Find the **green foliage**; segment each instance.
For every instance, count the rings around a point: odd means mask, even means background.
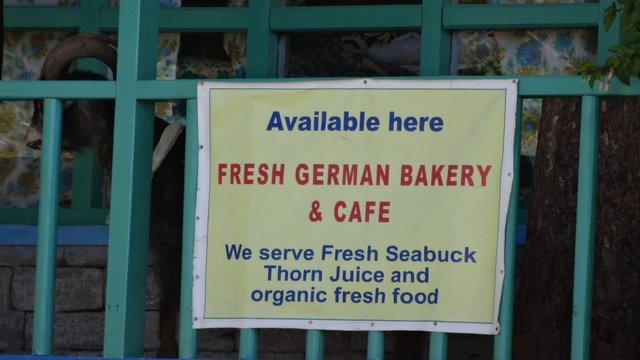
[[[592,88],[598,79],[607,87],[610,80],[614,74],[623,84],[630,85],[630,77],[640,77],[640,2],[637,0],[615,0],[605,11],[603,21],[606,30],[609,31],[616,18],[619,16],[620,22],[620,30],[622,35],[621,42],[613,46],[608,49],[612,54],[601,67],[592,63],[584,64],[579,71],[580,75],[586,78]]]

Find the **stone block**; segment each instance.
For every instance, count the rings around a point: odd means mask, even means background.
[[[53,348],[59,350],[69,350],[98,351],[102,350],[104,327],[104,314],[100,312],[80,312],[78,313],[55,313],[54,321]],[[26,342],[27,348],[31,348],[31,344],[33,336],[33,313],[28,313],[26,319]]]
[[[349,349],[350,342],[351,332],[347,331],[325,331],[324,336],[325,352],[331,352],[344,351]]]
[[[367,349],[368,336],[368,332],[359,331],[351,332],[350,347],[353,350],[358,350],[362,351]],[[385,336],[385,349],[387,349],[386,346],[386,341],[389,336],[387,336],[389,335]]]
[[[203,329],[198,331],[198,348],[200,351],[204,351],[216,353],[228,353],[237,351],[236,345],[236,341],[239,331],[235,329]]]
[[[208,352],[204,351],[206,352],[198,352],[197,357],[197,358],[201,359],[220,360],[236,360],[239,358],[238,353],[214,353]]]
[[[333,352],[325,353],[324,359],[327,360],[344,360],[361,359],[365,359],[367,358],[366,353],[365,351],[361,351],[359,352]]]
[[[56,283],[55,306],[56,311],[76,311],[99,310],[103,308],[105,292],[105,276],[103,270],[90,268],[61,268],[56,270]],[[35,275],[35,268],[15,268],[12,284],[11,299],[12,306],[16,309],[27,311],[32,311],[34,307]]]
[[[64,263],[70,267],[90,267],[105,268],[107,263],[107,246],[64,246]]]
[[[449,348],[449,358],[482,359],[491,358],[493,351],[494,337],[490,336],[466,334],[449,334],[448,338]]]
[[[300,352],[304,353],[306,346],[306,331],[298,329],[261,329],[259,343],[260,352],[271,353],[293,353]]]
[[[11,311],[0,311],[0,353],[5,350],[22,350],[24,345],[25,314],[23,312]]]
[[[0,313],[10,310],[11,285],[12,273],[12,269],[10,268],[0,267]]]
[[[35,266],[36,262],[36,246],[28,245],[0,245],[0,266],[7,266],[12,267],[21,266]],[[61,266],[63,258],[63,251],[62,247],[58,247],[56,254],[56,264]]]
[[[103,351],[78,351],[74,356],[81,358],[101,358],[103,357],[102,352]]]
[[[266,354],[261,354],[260,359],[265,360],[304,360],[305,358],[305,354],[303,353],[264,353]]]

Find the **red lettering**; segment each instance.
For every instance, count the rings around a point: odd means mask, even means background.
[[[350,165],[344,164],[343,169],[343,177],[342,181],[343,185],[355,185],[356,183],[357,169],[357,165],[354,164],[349,166]]]
[[[369,166],[365,166],[363,172],[360,183],[360,185],[365,185],[365,184],[369,185],[373,185],[373,183],[371,171]]]
[[[300,185],[306,185],[309,181],[308,169],[309,169],[307,165],[303,163],[301,163],[296,167],[295,176],[296,182]]]
[[[339,213],[339,210],[342,209],[346,208],[346,203],[343,201],[337,201],[334,207],[334,218],[339,222],[343,222],[345,219],[345,215]]]
[[[437,180],[439,186],[443,186],[443,181],[441,175],[443,168],[444,170],[444,165],[433,165],[432,167],[431,180],[431,185],[434,186]]]
[[[461,168],[462,168],[461,181],[461,186],[465,186],[468,183],[469,186],[474,186],[474,183],[472,177],[474,171],[472,165],[462,165]]]
[[[486,187],[487,177],[492,167],[491,165],[488,165],[483,168],[481,165],[477,165],[477,168],[480,174],[482,180],[481,181],[481,186]]]
[[[457,185],[456,180],[458,165],[450,165],[448,166],[447,179],[447,186],[455,186]]]
[[[219,164],[218,165],[218,184],[222,184],[222,178],[227,174],[226,172],[227,164],[225,163],[221,163]]]
[[[390,201],[365,201],[362,206],[358,200],[348,205],[345,201],[337,201],[334,206],[334,217],[337,222],[345,222],[345,220],[350,223],[374,222],[385,223],[389,223]],[[348,217],[346,214],[348,211]]]
[[[425,186],[429,185],[428,184],[426,172],[426,168],[424,165],[420,165],[419,168],[418,173],[416,177],[415,185],[421,184]]]
[[[376,185],[385,184],[383,185],[388,185],[389,183],[389,166],[388,164],[383,166],[381,165],[377,165],[377,172]]]
[[[401,164],[401,172],[400,185],[403,186],[407,186],[411,185],[412,181],[412,166],[403,164],[402,166]]]
[[[315,185],[322,185],[323,183],[323,171],[324,167],[323,164],[313,164],[313,177],[312,184]]]
[[[358,222],[362,222],[361,212],[360,209],[359,202],[355,201],[353,204],[350,212],[348,221],[351,222],[357,221]]]
[[[277,184],[281,185],[283,184],[284,174],[285,165],[283,164],[274,164],[272,170],[272,184]]]
[[[263,163],[258,166],[258,172],[259,176],[256,180],[258,184],[263,185],[267,183],[268,179],[268,165],[265,163]]]
[[[253,170],[255,165],[251,163],[246,163],[248,164],[244,164],[244,170],[243,174],[244,176],[243,180],[243,184],[249,184],[249,185],[253,184],[253,176],[254,172]]]
[[[378,221],[381,223],[388,223],[389,221],[390,205],[390,201],[381,201],[380,204]]]
[[[269,183],[269,179],[271,176],[271,184],[283,184],[284,174],[284,164],[273,164],[261,163],[257,165],[253,163],[246,163],[242,164],[238,163],[219,163],[218,168],[217,183],[222,185],[226,178],[229,185],[252,185],[256,183],[262,185]]]
[[[335,164],[328,164],[327,175],[328,181],[326,182],[330,185],[339,185],[338,176],[338,175],[340,171],[339,165]]]
[[[239,173],[240,175],[241,168],[240,164],[236,163],[232,163],[231,166],[231,174],[230,172],[231,178],[231,184],[239,184],[241,183]]]

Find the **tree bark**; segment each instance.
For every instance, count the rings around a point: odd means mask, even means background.
[[[570,355],[573,276],[580,110],[580,100],[576,98],[544,99],[529,215],[527,241],[524,252],[521,275],[517,292],[514,329],[514,359],[568,359]],[[636,98],[610,99],[602,102],[599,160],[599,176],[591,341],[591,359],[627,359],[640,358],[639,344],[640,328],[640,288],[638,278],[640,263],[636,258],[640,252],[639,230],[640,224],[640,118],[640,102]]]

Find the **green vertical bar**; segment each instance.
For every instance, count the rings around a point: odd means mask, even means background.
[[[147,270],[147,249],[149,230],[149,217],[152,139],[154,119],[154,103],[137,101],[135,92],[137,80],[155,80],[156,69],[158,1],[138,0],[121,1],[119,10],[118,59],[119,68],[116,86],[116,115],[114,129],[114,156],[108,257],[104,352],[104,357],[141,357],[143,347],[146,276]]]
[[[367,360],[384,360],[384,332],[380,331],[368,331],[367,356]]]
[[[58,195],[62,118],[62,105],[59,100],[51,99],[46,99],[44,103],[44,113],[40,177],[40,194],[37,239],[36,279],[32,351],[33,355],[48,355],[52,354],[55,288],[56,255],[58,208]]]
[[[241,329],[240,334],[240,340],[239,359],[244,360],[258,360],[259,338],[259,333],[258,329]]]
[[[420,76],[430,76],[447,75],[449,71],[450,47],[450,34],[442,28],[443,12],[443,5],[451,1],[447,0],[424,0],[422,7],[421,41],[420,58]],[[430,340],[429,355],[430,359],[447,359],[447,333],[433,332],[430,335]]]
[[[279,5],[279,0],[261,0],[259,1],[249,1],[248,7],[249,9],[249,25],[247,31],[247,58],[246,63],[247,69],[247,78],[262,78],[275,77],[277,68],[277,62],[278,46],[277,35],[270,31],[270,17],[271,9]]]
[[[197,100],[191,98],[187,103],[187,116],[185,158],[184,197],[182,258],[180,308],[179,353],[180,359],[194,359],[197,355],[197,331],[192,328],[192,320],[193,316],[192,303],[193,250],[195,234],[195,226],[197,179],[198,155],[199,151],[198,134]]]
[[[324,335],[323,331],[319,330],[308,330],[306,334],[306,353],[305,360],[322,360],[324,355]]]
[[[442,28],[443,12],[443,4],[450,3],[450,0],[424,0],[422,7],[421,45],[420,54],[420,76],[430,76],[449,75],[451,40],[451,34]]]
[[[500,331],[494,340],[494,351],[493,358],[496,360],[510,360],[512,355],[513,316],[515,297],[516,238],[518,211],[518,198],[519,184],[520,162],[522,102],[522,98],[518,97],[517,104],[513,154],[514,158],[514,162],[513,185],[510,197],[506,227],[505,250],[505,271],[499,317]]]
[[[72,185],[72,206],[75,208],[93,208],[102,206],[102,199],[100,190],[103,182],[103,173],[92,150],[88,149],[81,152],[74,154],[73,164]],[[79,6],[81,13],[79,20],[79,31],[87,33],[99,33],[99,17],[100,7],[108,5],[108,0],[82,0]],[[80,59],[79,64],[80,69],[92,71],[101,74],[105,73],[106,66],[95,59]]]
[[[571,359],[589,359],[589,352],[592,293],[593,261],[596,213],[597,173],[598,148],[599,98],[594,96],[582,96],[582,103],[578,181],[578,189],[574,278]]]
[[[430,334],[429,357],[430,360],[443,360],[447,359],[448,338],[446,333],[438,332],[433,332]]]
[[[249,16],[249,25],[247,31],[247,58],[246,63],[247,69],[247,78],[260,78],[275,77],[277,66],[277,36],[271,32],[270,25],[270,16],[271,8],[279,5],[279,0],[267,0],[257,1],[256,0],[248,2]],[[242,329],[240,334],[240,347],[239,358],[245,360],[252,360],[258,358],[258,351],[259,331],[256,329]]]

